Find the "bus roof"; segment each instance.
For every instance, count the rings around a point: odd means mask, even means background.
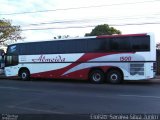
[[[13,45],[27,43],[31,43],[44,42],[58,41],[70,40],[74,40],[78,39],[76,40],[81,39],[95,38],[106,38],[119,37],[123,37],[136,36],[144,36],[148,34],[146,33],[143,33],[139,34],[120,34],[110,35],[106,35],[92,36],[86,37],[72,38],[59,39],[47,40],[33,41],[29,42],[31,41],[27,42],[29,41],[25,42],[19,42],[11,44],[9,45]]]
[[[85,39],[92,38],[96,38],[98,36],[91,36],[87,37],[81,37],[77,38],[79,37],[75,38],[71,38],[59,39],[45,40],[29,41],[21,42],[14,43],[9,45],[13,45],[27,43],[32,43],[45,42],[58,41],[70,40],[74,40],[78,39],[76,40],[81,39]]]

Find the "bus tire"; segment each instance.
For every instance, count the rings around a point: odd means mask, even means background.
[[[107,75],[107,81],[110,83],[114,84],[118,84],[122,82],[123,78],[123,77],[122,73],[118,70],[112,70],[108,72]]]
[[[30,80],[30,72],[26,69],[22,69],[19,74],[20,79],[25,81]]]
[[[96,84],[101,83],[104,81],[105,75],[104,77],[104,72],[101,70],[94,70],[90,72],[89,76],[89,80],[93,83],[98,83]]]

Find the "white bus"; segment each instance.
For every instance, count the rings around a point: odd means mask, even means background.
[[[112,83],[119,83],[125,80],[144,80],[153,78],[155,74],[154,68],[154,64],[156,61],[156,49],[155,45],[154,38],[151,34],[138,34],[116,35],[107,35],[92,37],[81,38],[60,40],[46,41],[32,42],[24,43],[20,43],[9,45],[7,50],[5,64],[5,72],[6,76],[11,77],[19,77],[23,80],[28,80],[31,78],[43,78],[66,79],[76,79],[89,80],[95,83],[101,83],[105,81]]]

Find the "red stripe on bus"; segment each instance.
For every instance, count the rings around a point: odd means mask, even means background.
[[[120,35],[122,34],[118,35],[102,35],[95,37],[98,38],[107,38],[120,37],[128,37],[132,36],[130,37],[137,36],[146,36],[148,34],[144,33],[141,33],[143,34],[126,34]]]
[[[78,62],[77,63],[73,63],[63,68],[55,70],[47,71],[42,72],[38,73],[31,74],[31,77],[37,77],[52,78],[66,78],[69,74],[73,73],[77,72],[76,71],[69,73],[65,75],[63,75],[64,73],[76,66],[82,63],[78,63],[79,62],[88,62],[86,61],[90,60],[100,57],[108,55],[118,54],[121,52],[112,52],[110,53],[87,53],[85,54],[76,61],[74,62]],[[89,71],[85,71],[85,75],[83,75],[84,77],[82,78],[86,78],[86,74],[87,76]],[[106,68],[101,66],[102,69],[103,67],[103,71],[107,71],[104,69]],[[80,70],[84,70],[83,68]],[[96,66],[91,66],[94,67]],[[122,51],[121,53],[123,53]],[[132,52],[131,54],[133,54]],[[106,67],[108,67],[107,65]],[[88,69],[90,69],[89,67]],[[79,71],[78,69],[77,71]]]

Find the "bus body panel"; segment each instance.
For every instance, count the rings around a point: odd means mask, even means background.
[[[19,71],[21,68],[25,68],[29,69],[31,76],[31,77],[48,78],[61,78],[76,79],[76,75],[78,79],[88,79],[88,74],[91,68],[101,68],[106,73],[109,68],[116,67],[122,70],[124,75],[124,80],[137,80],[151,78],[153,77],[153,74],[149,73],[152,68],[152,63],[149,63],[152,61],[146,61],[145,56],[149,56],[149,53],[141,54],[143,53],[91,53],[83,54],[85,53],[80,53],[78,54],[60,54],[40,55],[25,55],[19,56],[19,65],[8,67],[5,68],[7,72],[6,75],[9,76],[18,76]],[[134,71],[134,69],[137,70],[138,68],[140,72],[138,74],[138,71]],[[146,69],[146,73],[145,75],[145,71]]]
[[[88,79],[89,74],[91,69],[96,68],[100,69],[106,74],[112,68],[117,68],[122,71],[124,81],[125,80],[140,80],[153,78],[155,74],[153,69],[153,65],[156,60],[156,50],[154,38],[153,34],[132,34],[128,35],[118,35],[102,36],[86,38],[82,39],[78,38],[74,40],[50,41],[44,42],[40,42],[22,43],[10,45],[7,50],[6,64],[5,71],[6,76],[11,77],[19,75],[19,71],[23,68],[27,68],[29,70],[31,77],[38,78],[53,78],[76,79]],[[85,50],[87,52],[81,52]]]

